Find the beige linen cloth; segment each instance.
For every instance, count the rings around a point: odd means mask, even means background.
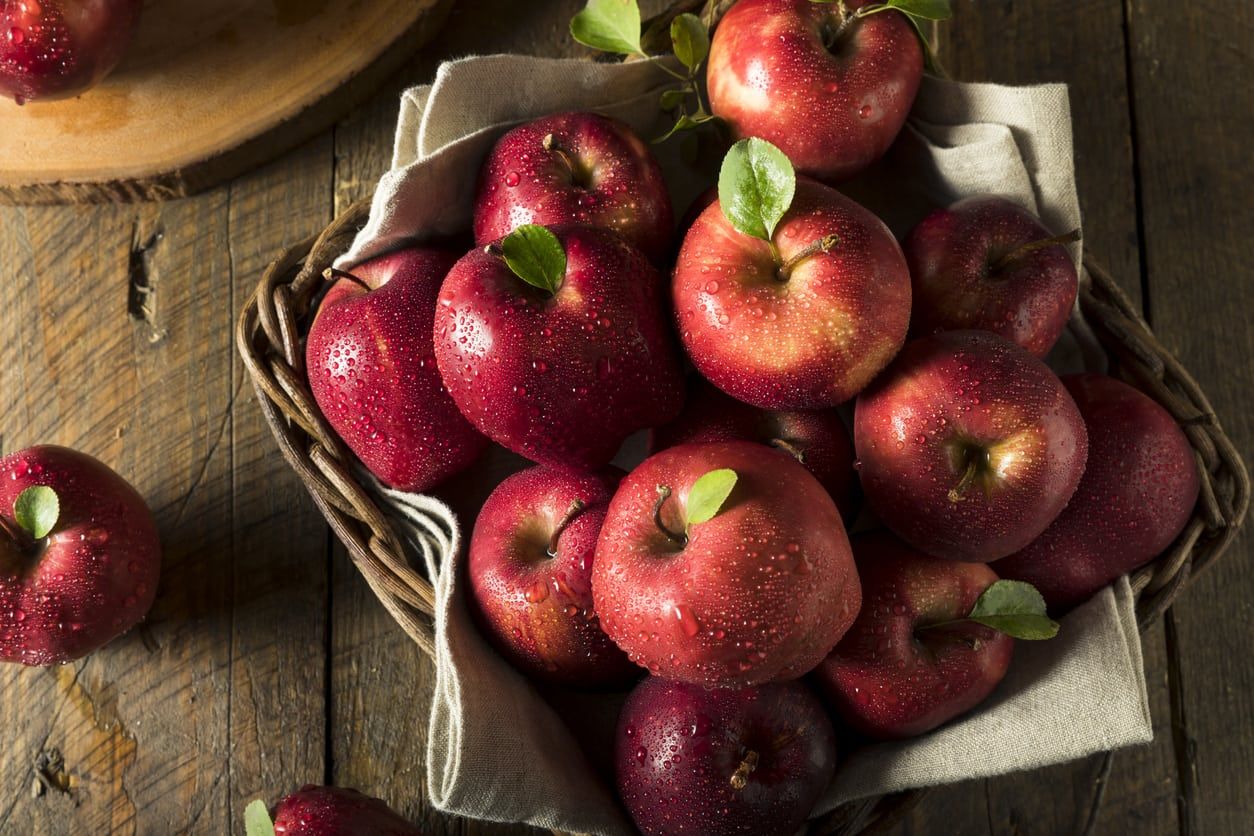
[[[436,583],[436,678],[426,763],[430,799],[438,809],[475,818],[525,822],[544,828],[595,834],[624,834],[633,831],[603,774],[618,698],[540,692],[491,650],[471,623],[465,600],[459,523],[439,500],[379,490]],[[852,798],[1038,767],[1152,739],[1140,645],[1130,587],[1123,579],[1065,618],[1059,637],[1049,642],[1019,642],[1009,676],[977,711],[917,740],[870,746],[846,755],[816,814]],[[650,138],[661,131],[655,96],[667,79],[647,63],[607,64],[516,56],[472,57],[442,65],[433,84],[408,91],[403,98],[392,167],[377,187],[369,221],[342,262],[346,266],[417,238],[465,231],[470,225],[475,180],[481,160],[502,131],[521,121],[564,110],[595,110],[620,118]],[[931,207],[972,193],[1000,193],[1037,212],[1056,233],[1079,227],[1067,92],[1063,85],[1015,88],[927,78],[909,125],[887,159],[844,190],[879,213],[900,236]],[[712,177],[719,160],[703,160],[704,176],[680,160],[676,141],[658,149],[679,213]],[[1078,315],[1052,362],[1059,368],[1095,367],[1098,356]]]

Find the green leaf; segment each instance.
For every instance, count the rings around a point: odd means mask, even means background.
[[[503,257],[510,269],[522,280],[535,287],[553,294],[560,288],[565,278],[567,259],[561,243],[553,233],[543,226],[528,224],[517,228],[502,240],[501,249]]]
[[[681,106],[687,97],[689,91],[685,89],[676,88],[666,90],[661,93],[660,100],[661,109],[665,111],[672,111]]]
[[[703,114],[691,116],[687,114],[681,114],[674,125],[663,135],[653,140],[654,145],[660,143],[668,139],[675,134],[694,130],[702,125],[715,120],[718,118],[707,114]]]
[[[588,0],[585,8],[575,15],[570,24],[570,30],[573,38],[580,43],[598,50],[627,55],[640,54],[641,21],[639,9],[636,0]]]
[[[18,495],[14,504],[14,511],[16,522],[37,540],[43,539],[51,532],[59,517],[59,498],[52,488],[40,485],[27,488]]]
[[[684,66],[694,71],[698,68],[708,55],[710,44],[709,34],[703,22],[695,14],[685,13],[676,17],[671,24],[670,31],[674,53]]]
[[[689,526],[706,522],[718,514],[737,482],[737,475],[732,469],[718,469],[707,473],[697,479],[688,493],[687,502],[687,521]]]
[[[1036,640],[1053,638],[1058,632],[1060,626],[1047,616],[1046,605],[1042,596],[1032,585],[1021,581],[999,580],[988,587],[977,600],[967,619],[987,626],[1018,639]]]
[[[777,225],[790,206],[795,192],[795,174],[792,164],[784,153],[767,141],[757,138],[749,138],[736,142],[723,160],[718,185],[719,198],[723,213],[737,230],[743,233],[769,241]]]
[[[258,799],[248,804],[245,810],[245,820],[246,836],[275,836],[274,826],[265,802]]]
[[[911,18],[932,21],[947,20],[952,17],[952,11],[950,5],[950,0],[887,0],[884,5],[902,12]]]

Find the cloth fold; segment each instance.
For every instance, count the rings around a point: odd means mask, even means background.
[[[633,832],[606,778],[606,752],[617,708],[615,696],[539,690],[490,649],[472,622],[466,602],[458,522],[446,507],[432,499],[378,490],[430,573],[436,588],[436,680],[425,765],[431,801],[440,810],[481,819],[524,822],[548,829],[612,836]],[[1009,674],[990,699],[973,712],[920,739],[865,747],[845,757],[816,814],[854,798],[1065,762],[1099,751],[1150,741],[1152,734],[1133,596],[1125,578],[1065,617],[1059,637],[1049,642],[1019,642]],[[663,131],[655,99],[669,78],[648,63],[610,64],[513,56],[483,56],[443,64],[433,84],[408,91],[403,97],[392,166],[378,184],[369,220],[340,264],[345,267],[413,241],[454,234],[470,227],[475,182],[481,161],[500,134],[519,122],[562,110],[596,110],[622,119],[647,138]],[[887,158],[841,189],[879,214],[901,236],[930,209],[969,194],[998,193],[1039,214],[1058,233],[1079,227],[1067,92],[1061,84],[1016,88],[927,78],[909,123]],[[1050,362],[1061,371],[1101,367],[1101,355],[1077,311]],[[680,162],[674,142],[656,146],[679,212],[709,181],[709,159],[702,175]],[[1079,265],[1080,245],[1070,249]]]

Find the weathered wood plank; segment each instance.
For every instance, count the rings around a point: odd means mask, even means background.
[[[1251,53],[1254,31],[1245,2],[1220,0],[1183,5],[1134,0],[1126,5],[1136,122],[1135,138],[1140,171],[1144,258],[1151,321],[1157,335],[1198,378],[1239,451],[1254,450],[1254,422],[1249,411],[1249,394],[1254,388],[1254,333],[1249,326],[1254,299],[1248,229],[1254,220],[1249,197],[1254,181],[1247,144],[1254,133],[1254,58]],[[1248,626],[1254,619],[1254,577],[1249,570],[1251,538],[1247,533],[1234,544],[1230,553],[1187,591],[1168,615],[1168,639],[1178,677],[1173,722],[1178,725],[1181,833],[1223,834],[1247,833],[1254,810],[1254,745],[1249,722],[1254,713],[1254,668],[1249,664]]]

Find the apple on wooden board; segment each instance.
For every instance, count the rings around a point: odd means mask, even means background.
[[[499,139],[480,171],[474,207],[474,229],[476,242],[484,246],[529,223],[545,226],[588,225],[615,231],[657,264],[669,256],[674,232],[673,212],[662,170],[645,143],[621,122],[599,114],[575,112],[547,116],[514,128]]]
[[[1042,533],[1069,501],[1083,473],[1087,452],[1087,432],[1076,404],[1056,376],[1045,364],[1014,343],[986,331],[953,331],[919,339],[909,343],[895,362],[856,402],[854,436],[861,484],[870,508],[885,525],[916,548],[936,557],[988,563],[1018,551]]]
[[[281,799],[274,809],[272,816],[264,801],[254,800],[245,809],[246,836],[420,836],[421,831],[392,810],[380,799],[365,795],[355,790],[328,786],[306,785],[299,790]]]
[[[120,476],[93,457],[61,446],[37,446],[6,456],[0,465],[0,660],[43,666],[73,661],[105,645],[140,622],[153,604],[160,572],[161,550],[156,524],[142,497]]]
[[[739,687],[799,677],[821,661],[852,622],[860,605],[860,590],[840,512],[817,480],[799,462],[747,441],[680,445],[652,455],[622,480],[611,502],[599,538],[593,568],[593,597],[604,630],[636,663],[665,678],[710,687]]]
[[[596,468],[609,462],[629,434],[673,419],[682,407],[683,381],[677,351],[663,311],[661,279],[649,260],[615,233],[590,227],[545,227],[527,224],[490,246],[467,253],[450,271],[440,291],[434,327],[435,352],[442,378],[459,409],[480,431],[503,446],[534,461],[557,466]]]
[[[739,0],[723,17],[713,35],[706,75],[712,112],[725,121],[736,138],[759,137],[779,147],[802,173],[828,181],[841,181],[856,175],[885,154],[905,123],[921,82],[926,57],[916,28],[923,20],[949,17],[947,2],[913,2],[875,3],[864,0],[819,3],[814,0]]]
[[[1192,515],[1200,489],[1197,460],[1190,443],[1170,413],[1142,392],[1112,377],[1091,373],[1062,377],[1062,382],[1075,401],[1087,427],[1089,450],[1086,469],[1070,502],[1043,534],[1019,552],[993,565],[1002,576],[1029,581],[1039,589],[1052,610],[1062,611],[1080,603],[1118,577],[1139,568],[1163,552],[1181,532]]]
[[[1033,214],[1003,197],[985,195],[970,197],[931,213],[912,230],[903,245],[913,281],[912,333],[920,336],[948,330],[989,330],[1015,342],[1039,358],[1045,356],[1061,334],[1072,311],[1079,286],[1075,265],[1064,244],[1079,239],[1078,230],[1055,237]]]
[[[456,257],[441,249],[414,246],[372,259],[347,271],[332,270],[336,280],[322,300],[307,336],[306,365],[312,394],[333,429],[375,476],[391,487],[409,491],[427,490],[472,463],[488,443],[460,413],[443,385],[435,359],[432,334],[438,288]]]
[[[597,688],[628,684],[643,672],[602,632],[593,603],[591,575],[597,540],[606,511],[621,473],[610,468],[593,474],[540,466],[511,475],[495,488],[477,517],[467,557],[471,597],[480,620],[494,644],[515,666],[536,679],[577,687]]]
[[[3,0],[0,4],[0,92],[22,104],[28,101],[60,99],[77,95],[96,84],[118,64],[132,40],[143,4],[141,0]]]
[[[725,157],[719,179],[719,199],[702,212],[686,234],[674,273],[672,296],[682,341],[696,368],[715,385],[738,400],[768,409],[822,409],[836,406],[857,394],[888,364],[904,342],[909,323],[911,296],[909,272],[900,248],[889,229],[870,212],[829,187],[805,178],[796,178],[788,159],[775,147],[757,138],[738,142]]]
[[[683,412],[675,421],[653,430],[650,435],[650,448],[652,452],[686,443],[721,441],[751,441],[767,445],[798,460],[817,478],[835,502],[846,521],[853,517],[855,488],[854,453],[851,437],[840,415],[834,410],[764,410],[735,400],[699,377],[691,383]]]
[[[1028,584],[1000,580],[986,564],[933,559],[886,532],[878,531],[854,539],[852,546],[863,587],[863,607],[855,623],[812,676],[827,700],[850,727],[877,740],[920,735],[966,712],[985,700],[1006,674],[1012,655],[1014,639],[1050,639],[1059,628],[1045,616],[1045,603]]]
[[[640,831],[647,836],[668,836],[674,834],[790,836],[798,831],[831,781],[836,765],[837,736],[818,698],[802,682],[775,683],[740,689],[708,689],[649,676],[634,689],[620,713],[615,748],[616,780],[620,796]]]

